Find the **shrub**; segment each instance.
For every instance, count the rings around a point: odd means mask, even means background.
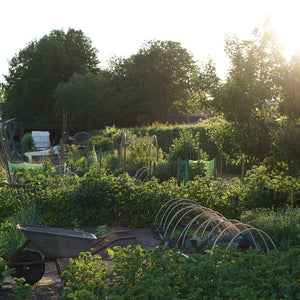
[[[269,172],[264,165],[257,167],[253,167],[247,174],[246,181],[247,183],[244,188],[245,209],[262,208],[273,208],[282,207],[286,205],[286,204],[300,206],[300,181],[295,178],[281,174],[277,174]]]
[[[300,210],[289,207],[285,209],[280,210],[262,209],[256,209],[251,211],[247,211],[242,214],[241,219],[243,222],[253,226],[262,230],[270,236],[277,247],[282,250],[287,250],[291,247],[300,247]]]
[[[194,180],[196,176],[205,176],[206,174],[206,166],[204,162],[200,161],[196,161],[191,164],[189,164],[189,180]]]
[[[8,258],[20,247],[25,243],[27,239],[23,233],[15,227],[18,224],[40,224],[43,218],[37,213],[35,205],[31,207],[23,208],[18,214],[10,217],[3,222],[0,227],[0,242],[1,246],[0,253],[2,257]]]
[[[118,155],[114,154],[107,154],[103,156],[102,161],[102,167],[108,171],[110,172],[115,171],[118,169],[119,162],[118,157]]]
[[[82,299],[86,300],[105,299],[108,293],[108,279],[106,279],[106,274],[107,270],[106,265],[101,259],[101,256],[97,255],[92,256],[90,252],[85,252],[79,254],[78,258],[74,259],[70,259],[68,265],[67,264],[61,276],[63,284],[65,285],[62,296],[62,299]]]
[[[22,276],[21,278],[14,278],[15,282],[15,284],[12,290],[12,293],[9,293],[8,296],[14,298],[12,299],[19,300],[28,299],[29,296],[33,296],[34,294],[35,293],[31,290],[32,286],[30,284],[26,283],[25,284],[25,280]]]
[[[170,150],[167,156],[167,160],[170,162],[179,160],[197,160],[198,158],[198,154],[201,154],[200,155],[199,159],[208,160],[209,156],[202,150],[198,153],[198,147],[199,135],[197,132],[194,137],[193,135],[190,131],[184,130],[179,133],[179,137],[174,139],[172,144],[175,146],[170,147]]]
[[[243,186],[240,181],[236,178],[227,181],[221,178],[213,179],[215,180],[205,177],[201,177],[197,176],[194,181],[188,182],[186,187],[187,191],[187,198],[193,200],[197,202],[203,206],[210,208],[219,212],[227,218],[239,218],[241,213],[243,209]]]
[[[114,126],[109,126],[105,127],[105,129],[97,133],[91,138],[91,142],[93,146],[94,146],[98,149],[100,147],[104,148],[101,150],[106,151],[110,151],[119,147],[121,142],[121,138],[122,134],[124,131],[123,129],[119,129],[117,128],[113,125]]]
[[[5,278],[8,274],[12,273],[12,271],[8,269],[6,261],[1,257],[0,258],[0,291],[2,286],[3,286],[3,282]],[[1,243],[0,242],[0,248],[1,246],[0,251],[2,247]],[[1,250],[0,252],[1,254]]]
[[[99,135],[100,136],[92,137],[91,141],[92,145],[96,146],[96,148],[101,148],[103,152],[112,152],[114,149],[114,143],[112,139],[111,138]]]
[[[167,181],[168,180],[173,177],[175,178],[176,176],[176,162],[167,162],[165,159],[164,161],[160,161],[160,162],[155,164],[155,169],[154,167],[153,172],[152,176],[153,176],[159,180],[159,182]]]
[[[150,137],[137,138],[136,136],[132,136],[131,139],[130,145],[128,148],[127,160],[126,165],[126,171],[132,176],[140,169],[144,167],[148,167],[150,163],[150,162],[155,160],[154,152],[155,151],[151,151]],[[151,153],[152,152],[152,155],[150,155]]]
[[[22,152],[23,154],[30,151],[34,150],[35,146],[35,144],[32,136],[31,133],[26,133],[23,137],[21,141],[21,146]]]
[[[87,226],[96,226],[100,224],[116,225],[119,223],[128,226],[149,226],[154,219],[154,215],[161,203],[162,194],[163,194],[157,181],[151,181],[144,184],[129,177],[128,174],[123,174],[118,177],[111,176],[102,170],[100,171],[95,169],[87,173],[76,190],[74,190],[71,200],[71,210],[73,209],[76,217],[81,223]]]

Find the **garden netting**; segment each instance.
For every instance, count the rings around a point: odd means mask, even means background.
[[[182,182],[187,183],[188,179],[188,167],[191,168],[196,165],[200,163],[198,162],[203,163],[206,174],[204,175],[209,176],[215,176],[217,171],[216,168],[216,160],[215,158],[209,161],[201,160],[189,160],[187,166],[187,161],[180,161],[179,181]]]
[[[33,164],[24,162],[22,163],[15,164],[11,163],[8,163],[9,165],[10,172],[13,172],[18,169],[23,168],[29,169],[31,168],[36,169],[42,171],[43,171],[43,165],[41,164]]]

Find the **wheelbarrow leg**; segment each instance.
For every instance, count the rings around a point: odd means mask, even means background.
[[[61,278],[61,272],[62,274],[61,268],[56,258],[54,261],[55,263],[58,276]]]

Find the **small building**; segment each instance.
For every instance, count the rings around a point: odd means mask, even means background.
[[[32,131],[31,134],[35,144],[35,148],[36,150],[40,150],[49,149],[50,147],[50,135],[49,131]]]
[[[23,137],[26,133],[39,132],[47,132],[45,133],[40,133],[36,135],[38,140],[39,147],[44,148],[49,148],[59,144],[62,137],[62,132],[63,130],[61,125],[45,124],[20,124],[16,122],[13,118],[12,120],[2,122],[4,138],[10,151],[14,151],[20,153],[21,153],[21,141]]]

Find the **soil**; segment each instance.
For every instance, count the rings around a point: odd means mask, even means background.
[[[34,296],[30,296],[26,299],[33,300],[56,300],[61,299],[63,289],[63,285],[60,278],[57,273],[56,267],[54,262],[49,262],[45,264],[45,273],[41,280],[34,285],[33,284],[32,291],[34,292]],[[123,247],[130,245],[134,247],[138,245],[145,249],[152,249],[160,245],[160,240],[157,235],[153,232],[151,228],[140,228],[136,229],[127,229],[130,231],[125,235],[135,237],[135,239],[122,240],[118,241],[110,246],[112,247],[117,245]],[[4,280],[9,283],[8,287],[4,288],[0,291],[0,300],[6,300],[13,299],[8,296],[12,290],[13,279],[10,277],[8,277]],[[108,265],[112,263],[106,251],[102,251],[98,253]],[[59,259],[58,262],[62,270],[64,265],[68,263],[68,259]],[[110,228],[109,231],[120,230],[125,230],[125,228]],[[85,228],[85,231],[93,232],[94,230]]]

